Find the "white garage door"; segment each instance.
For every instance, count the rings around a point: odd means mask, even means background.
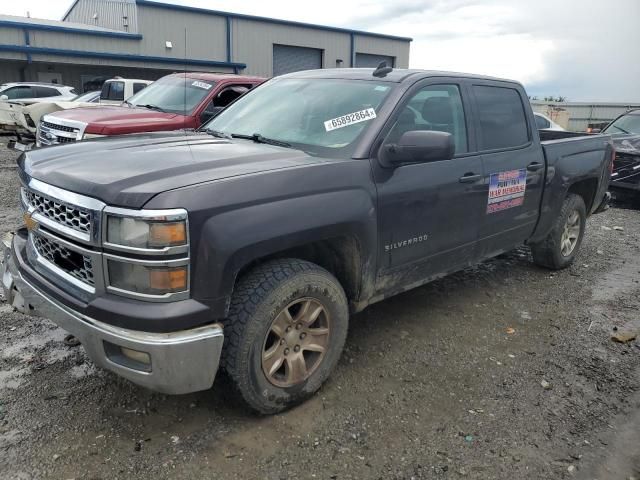
[[[322,50],[318,49],[283,45],[273,45],[273,75],[275,76],[302,70],[318,69],[322,68]]]
[[[367,68],[376,68],[381,62],[385,61],[388,66],[393,67],[395,62],[395,57],[389,56],[369,54],[360,53],[356,53],[356,67]]]

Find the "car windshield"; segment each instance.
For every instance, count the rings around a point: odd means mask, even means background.
[[[241,98],[208,123],[205,128],[218,134],[252,136],[256,134],[269,139],[287,143],[313,154],[335,156],[349,156],[349,148],[376,116],[377,110],[392,88],[392,84],[380,81],[345,80],[341,79],[303,79],[286,77],[273,79]]]
[[[133,105],[157,110],[167,112],[185,114],[191,114],[193,111],[209,93],[216,83],[212,81],[191,78],[183,76],[172,75],[162,78],[148,86],[131,97],[127,99],[127,103]]]
[[[73,102],[94,102],[99,95],[100,95],[100,91],[90,91],[92,92],[87,92],[83,94],[79,95],[72,99]]]
[[[640,134],[640,114],[628,114],[621,117],[616,120],[603,130],[603,133],[614,134]]]

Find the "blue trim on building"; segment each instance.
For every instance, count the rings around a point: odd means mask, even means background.
[[[202,60],[167,57],[162,57],[128,54],[123,54],[104,52],[97,52],[61,49],[54,48],[12,45],[6,45],[0,44],[0,51],[6,51],[30,54],[37,54],[63,56],[82,57],[144,62],[168,63],[168,64],[231,68],[235,71],[246,68],[246,64],[242,63],[217,61],[211,60]]]
[[[170,4],[147,0],[136,0],[137,5],[154,7],[177,11],[181,11],[227,17],[231,18],[258,21],[268,23],[305,28],[366,36],[411,42],[414,39],[407,37],[402,37],[363,31],[300,22],[243,14],[238,14],[229,12],[186,6]]]
[[[0,27],[15,28],[25,28],[30,30],[53,31],[69,33],[76,33],[94,36],[99,36],[130,39],[134,40],[138,40],[143,38],[141,34],[135,34],[123,32],[116,32],[97,30],[86,29],[71,27],[66,27],[55,25],[48,25],[25,22],[19,22],[0,20]]]

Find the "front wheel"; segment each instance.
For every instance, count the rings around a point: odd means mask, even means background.
[[[303,401],[317,391],[337,364],[347,335],[348,323],[347,299],[342,288],[333,275],[315,264],[295,259],[283,259],[266,262],[241,278],[237,285],[231,302],[229,320],[225,328],[225,341],[222,360],[224,368],[241,397],[250,408],[265,414],[276,413]]]
[[[565,199],[561,208],[560,213],[547,237],[540,243],[530,245],[534,262],[538,265],[555,270],[565,268],[571,265],[574,261],[583,239],[586,223],[586,209],[584,201],[581,196],[574,194],[569,194]]]

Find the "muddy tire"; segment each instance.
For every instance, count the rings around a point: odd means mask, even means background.
[[[243,400],[251,409],[264,414],[277,413],[303,401],[315,393],[334,369],[342,352],[348,329],[348,307],[345,293],[335,277],[317,265],[297,259],[278,259],[261,264],[238,280],[231,302],[229,318],[225,325],[225,341],[222,354],[222,366]]]
[[[540,243],[531,245],[531,249],[534,263],[540,266],[556,270],[566,268],[573,263],[581,245],[585,231],[586,219],[586,209],[585,204],[581,196],[574,194],[568,194],[564,201],[559,214],[548,236]]]

